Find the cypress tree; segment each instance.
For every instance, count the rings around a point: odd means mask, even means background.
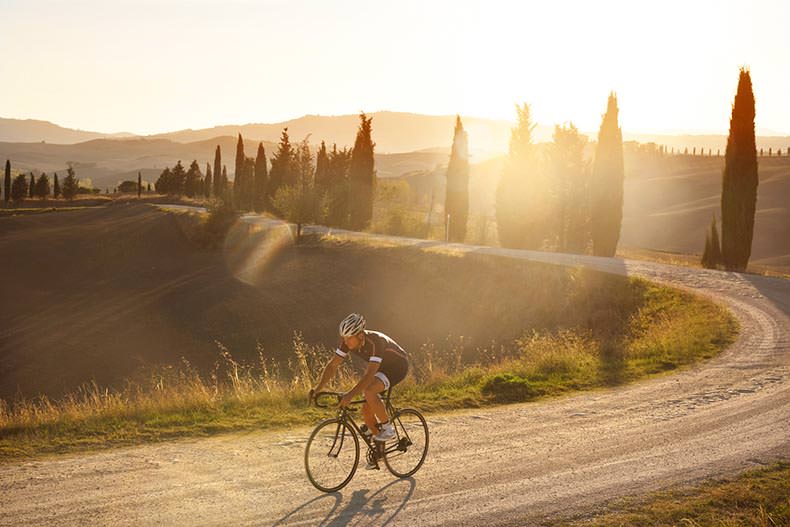
[[[138,200],[141,196],[142,191],[142,187],[141,172],[138,172],[137,190],[138,198]]]
[[[28,187],[29,191],[29,198],[33,198],[35,194],[35,187],[36,183],[35,178],[33,173],[31,171],[30,178],[30,182]]]
[[[266,207],[266,192],[268,181],[268,172],[267,161],[263,144],[259,142],[257,153],[255,160],[254,171],[254,209],[259,212],[263,211]]]
[[[6,202],[9,202],[11,197],[11,166],[10,161],[8,158],[5,165],[4,190],[4,197]]]
[[[67,175],[64,179],[62,189],[63,197],[68,200],[72,200],[77,194],[78,190],[78,184],[73,167],[69,166],[67,169]]]
[[[512,129],[508,153],[502,175],[496,191],[496,211],[497,229],[500,245],[504,247],[527,249],[540,249],[545,238],[550,212],[548,206],[549,200],[548,191],[549,185],[544,171],[539,163],[537,150],[532,142],[532,132],[534,126],[531,121],[529,104],[516,105],[518,119],[517,126]]]
[[[241,134],[239,132],[237,142],[235,164],[233,191],[234,200],[237,208],[241,208],[242,194],[244,183],[244,166],[246,158],[244,152],[244,146]]]
[[[222,179],[221,174],[222,174],[221,155],[220,145],[217,145],[215,150],[214,167],[214,186],[213,193],[216,198],[222,199],[224,194],[224,188]]]
[[[54,176],[54,182],[53,186],[54,196],[56,199],[60,197],[62,193],[61,188],[59,182],[57,173],[55,173]]]
[[[705,248],[701,259],[701,263],[704,268],[715,269],[721,261],[721,256],[718,232],[715,216],[714,215],[710,227],[706,232]]]
[[[594,255],[611,257],[615,255],[621,229],[623,209],[624,168],[622,134],[618,121],[619,112],[616,95],[612,92],[609,96],[606,112],[603,117],[599,131],[591,183],[591,231]]]
[[[229,188],[229,181],[227,173],[226,165],[222,165],[222,174],[220,180],[220,185],[221,193],[220,195],[225,202],[231,198],[228,196]]]
[[[212,171],[210,163],[207,162],[206,176],[204,182],[204,196],[206,199],[210,199],[214,184]]]
[[[449,222],[447,229],[449,241],[463,243],[466,237],[469,203],[469,174],[468,137],[463,127],[461,119],[457,115],[452,147],[446,175],[445,223]]]
[[[278,148],[271,161],[271,168],[269,175],[267,189],[266,193],[269,200],[272,200],[280,186],[293,185],[296,183],[296,176],[294,168],[294,163],[295,153],[292,146],[287,132],[288,128],[284,128]]]
[[[707,269],[714,268],[714,264],[712,259],[711,248],[711,237],[710,230],[706,229],[705,234],[705,239],[704,248],[701,259],[701,265]]]
[[[758,182],[758,168],[756,156],[755,125],[755,103],[749,71],[741,68],[737,91],[732,108],[729,134],[725,154],[721,203],[722,227],[722,262],[727,270],[745,271],[751,254]]]
[[[376,178],[374,155],[375,144],[372,140],[372,117],[367,117],[364,112],[360,114],[360,122],[351,156],[348,175],[350,192],[354,199],[354,205],[350,211],[350,228],[354,230],[362,230],[370,224],[373,213],[373,202]]]

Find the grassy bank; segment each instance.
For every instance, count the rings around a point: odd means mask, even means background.
[[[582,294],[574,300],[589,319],[584,325],[526,332],[513,343],[492,343],[490,347],[470,349],[461,338],[439,343],[428,343],[413,352],[413,372],[398,392],[399,401],[412,404],[428,412],[526,401],[576,391],[616,385],[672,371],[715,355],[731,342],[736,332],[736,321],[722,308],[706,300],[637,279],[622,279],[609,305],[599,305],[595,295]],[[0,400],[0,460],[140,443],[187,436],[203,436],[234,430],[269,429],[312,423],[325,414],[306,405],[305,395],[330,352],[294,336],[292,359],[280,365],[260,354],[258,364],[239,364],[221,345],[214,371],[202,376],[185,360],[181,366],[140,373],[122,389],[110,391],[91,384],[58,401],[42,398],[8,404]],[[357,374],[349,367],[341,373],[338,386],[349,386]]]
[[[651,495],[644,499],[624,501],[608,505],[611,511],[592,518],[587,518],[569,523],[565,521],[555,524],[573,527],[617,527],[634,525],[656,527],[699,527],[706,526],[729,527],[773,527],[790,525],[790,463],[785,462],[747,472],[737,477],[705,483],[700,486],[683,488]]]

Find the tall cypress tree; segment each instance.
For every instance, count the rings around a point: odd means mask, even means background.
[[[447,179],[446,184],[445,221],[449,221],[448,235],[450,241],[462,243],[466,237],[469,203],[469,175],[468,138],[461,121],[460,116],[457,116],[451,153],[446,175]]]
[[[755,100],[749,71],[741,68],[737,91],[732,108],[730,127],[725,156],[721,203],[722,227],[722,261],[727,270],[744,271],[747,267],[751,252],[756,204],[758,181],[758,171],[755,135]]]
[[[259,212],[263,211],[266,207],[266,190],[268,182],[268,172],[267,161],[264,147],[261,141],[258,146],[257,154],[255,159],[254,176],[254,209]]]
[[[354,230],[362,230],[370,224],[373,213],[373,202],[376,178],[374,155],[375,144],[372,140],[372,117],[367,117],[363,111],[360,115],[360,123],[352,152],[349,168],[349,182],[350,192],[354,199],[354,205],[350,211],[350,227]]]
[[[246,158],[244,152],[244,146],[241,134],[239,133],[237,142],[235,164],[233,191],[234,200],[237,208],[241,208],[242,195],[244,184],[244,167]]]
[[[226,165],[222,165],[222,170],[221,183],[220,188],[221,186],[221,195],[224,200],[230,200],[229,193],[229,186],[230,188]]]
[[[623,209],[624,167],[623,155],[622,132],[618,122],[618,110],[616,94],[612,92],[609,96],[606,112],[603,117],[599,131],[591,184],[591,230],[593,245],[593,253],[598,256],[611,257],[615,255],[621,229]]]
[[[206,172],[206,176],[204,182],[204,186],[203,190],[204,192],[204,196],[206,199],[210,199],[214,185],[212,172],[210,163],[207,162]]]
[[[222,199],[224,195],[224,188],[222,179],[221,174],[222,174],[221,153],[220,145],[217,145],[215,150],[214,167],[214,187],[213,191],[215,198]]]
[[[138,172],[137,190],[138,198],[138,200],[141,196],[142,191],[142,187],[141,172]]]
[[[4,190],[4,197],[6,202],[9,202],[11,197],[11,166],[10,161],[8,158],[5,165]]]
[[[28,189],[29,189],[29,198],[33,198],[35,194],[35,189],[36,183],[35,178],[33,173],[31,171],[30,177],[30,181]]]
[[[54,173],[54,177],[53,190],[54,196],[57,200],[61,195],[61,189],[57,173]]]

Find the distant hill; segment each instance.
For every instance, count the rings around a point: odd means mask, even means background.
[[[329,145],[352,146],[359,121],[358,114],[335,116],[308,115],[279,123],[254,123],[225,125],[195,130],[190,129],[145,136],[147,140],[163,139],[186,144],[211,140],[217,137],[236,137],[240,132],[246,141],[278,142],[283,128],[288,128],[291,139],[295,142],[309,136],[310,144],[319,144],[323,139]],[[373,118],[373,136],[377,153],[386,154],[450,149],[455,115],[437,116],[399,112],[382,111],[370,113]],[[137,136],[128,133],[108,134],[64,128],[45,121],[10,119],[0,118],[0,141],[19,143],[42,142],[58,144],[72,144],[97,139],[126,139]],[[469,135],[470,152],[477,162],[507,152],[512,122],[463,116],[464,125]],[[726,136],[722,134],[678,135],[642,134],[625,130],[624,137],[625,141],[652,142],[680,150],[688,149],[723,150],[726,144]],[[758,148],[786,150],[790,145],[790,136],[764,135],[757,138]],[[534,142],[551,141],[554,126],[540,124],[533,130]],[[590,140],[595,140],[597,131],[585,131]]]
[[[62,127],[47,121],[28,119],[14,119],[0,118],[0,142],[43,142],[61,144],[72,144],[95,139],[133,137],[135,134],[125,133],[109,134],[97,132],[79,130]]]
[[[72,163],[79,178],[89,178],[96,188],[112,188],[125,179],[135,179],[138,171],[142,172],[144,181],[154,182],[165,166],[174,166],[179,159],[187,167],[192,160],[197,160],[204,172],[207,161],[213,166],[215,147],[220,144],[223,162],[227,167],[229,177],[233,180],[235,167],[235,152],[237,136],[223,136],[189,143],[181,143],[162,138],[98,139],[76,144],[66,145],[43,143],[0,143],[0,160],[10,159],[14,172],[64,172],[68,164]],[[383,178],[395,177],[407,172],[432,168],[446,163],[449,157],[449,148],[445,151],[439,149],[408,153],[388,154],[375,154],[377,176]],[[256,156],[258,141],[245,138],[245,154],[250,157]],[[278,146],[274,142],[263,142],[269,161]]]

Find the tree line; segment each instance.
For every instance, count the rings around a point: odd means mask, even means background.
[[[72,165],[68,167],[66,176],[61,184],[55,172],[52,184],[47,173],[41,173],[37,179],[32,172],[28,175],[21,173],[12,178],[10,160],[6,160],[4,176],[3,191],[5,202],[13,201],[17,203],[29,198],[47,199],[51,197],[58,198],[62,197],[69,200],[73,199],[81,190]]]
[[[159,193],[216,199],[232,205],[238,211],[272,212],[298,224],[314,222],[359,230],[368,227],[372,218],[376,171],[374,157],[375,144],[372,140],[372,118],[362,112],[353,148],[338,149],[336,144],[329,150],[323,140],[316,154],[311,151],[308,136],[298,143],[292,143],[287,128],[283,129],[276,151],[268,160],[263,143],[259,143],[255,157],[248,157],[245,152],[243,138],[239,133],[235,153],[233,179],[229,180],[226,166],[222,162],[221,146],[216,146],[213,169],[208,163],[204,175],[195,159],[186,171],[180,161],[172,168],[166,167],[155,182],[155,189]]]

